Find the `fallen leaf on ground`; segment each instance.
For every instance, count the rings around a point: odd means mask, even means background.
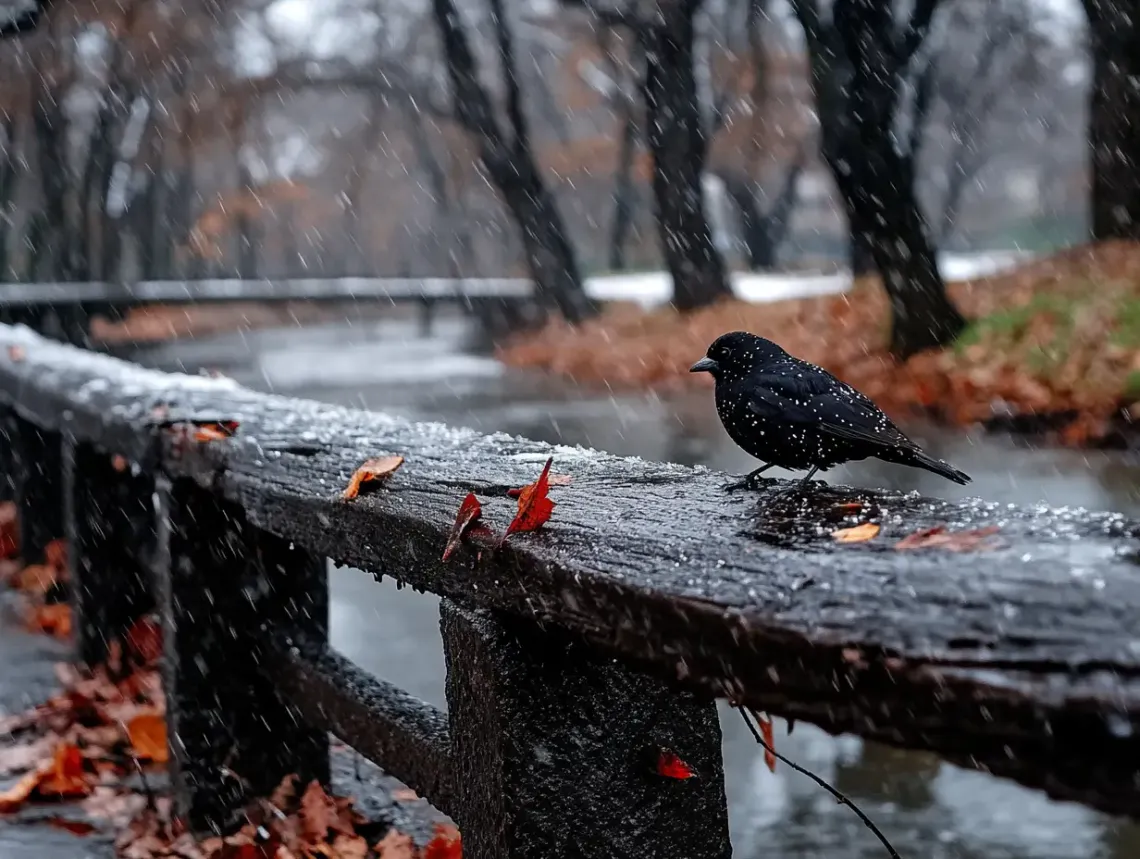
[[[123,455],[119,454],[112,455],[111,463],[113,468],[116,472],[123,473],[129,468],[129,462]]]
[[[988,538],[998,533],[1000,529],[996,525],[974,530],[950,532],[943,526],[936,526],[913,533],[898,541],[893,548],[900,550],[909,550],[937,548],[953,551],[967,551],[989,547]]]
[[[656,769],[658,775],[668,778],[683,780],[693,778],[695,774],[691,767],[671,750],[662,748],[659,752]]]
[[[482,511],[481,504],[474,493],[468,493],[459,509],[451,530],[442,558],[446,562],[468,534],[479,533],[490,535],[490,530],[480,524]]]
[[[82,753],[78,747],[69,743],[57,745],[51,767],[37,785],[37,794],[45,798],[74,798],[86,796],[90,793],[91,786],[84,770],[84,761]]]
[[[302,832],[307,840],[312,843],[325,841],[336,820],[336,806],[317,780],[313,780],[306,789],[300,800],[300,816]]]
[[[831,536],[838,542],[843,543],[855,543],[868,541],[877,536],[881,529],[880,525],[873,523],[865,523],[860,525],[849,528],[840,529],[833,532]]]
[[[37,770],[28,773],[6,791],[0,792],[0,814],[11,813],[18,810],[31,796],[39,784],[43,774]]]
[[[766,715],[754,714],[762,737],[771,749],[775,748],[773,725],[771,718]],[[771,772],[775,772],[777,760],[774,754],[768,748],[764,748],[764,762]]]
[[[380,458],[370,459],[361,465],[353,474],[343,494],[343,499],[350,500],[358,496],[366,484],[374,483],[385,479],[401,467],[405,460],[402,456],[395,455]]]
[[[407,834],[400,832],[392,827],[382,839],[373,846],[374,851],[380,859],[415,859],[415,853],[413,841]]]
[[[434,828],[434,836],[424,848],[422,854],[422,859],[462,859],[462,854],[460,833],[453,825],[437,823]]]
[[[517,513],[500,540],[500,544],[504,543],[512,533],[535,530],[549,520],[556,503],[548,499],[549,472],[553,462],[553,457],[549,457],[537,481],[519,489]]]
[[[167,732],[165,718],[160,712],[142,712],[130,719],[126,725],[127,734],[134,756],[140,760],[146,760],[158,763],[167,763],[168,756]]]
[[[61,639],[69,639],[72,631],[72,618],[70,606],[65,603],[44,604],[32,606],[28,616],[28,626],[32,631],[50,634]]]
[[[52,566],[45,564],[34,564],[23,567],[11,577],[10,584],[14,589],[33,596],[43,597],[57,582],[57,570]]]
[[[331,845],[331,855],[336,859],[365,859],[369,851],[369,846],[364,837],[357,835],[349,835],[344,834],[336,836]]]

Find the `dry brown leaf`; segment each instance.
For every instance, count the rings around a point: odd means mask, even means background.
[[[854,543],[865,542],[871,540],[878,535],[881,529],[880,525],[873,523],[865,523],[849,528],[839,529],[833,532],[831,536],[839,543]]]
[[[72,616],[70,606],[63,602],[43,605],[36,605],[31,607],[28,613],[27,622],[29,627],[32,631],[50,634],[61,639],[69,639],[72,631]]]
[[[301,797],[299,814],[304,838],[311,844],[322,842],[327,839],[329,830],[333,828],[337,815],[335,805],[317,780],[312,780]]]
[[[146,760],[165,764],[168,760],[167,730],[164,714],[152,711],[138,713],[125,724],[133,755],[140,760]]]
[[[13,588],[24,593],[41,598],[57,583],[57,572],[55,568],[46,564],[33,564],[22,568],[10,579],[10,583]]]
[[[336,859],[364,859],[370,851],[366,840],[362,836],[341,834],[336,837],[331,844],[332,856]]]
[[[366,460],[353,474],[348,485],[344,491],[343,498],[349,500],[356,498],[367,484],[376,483],[388,477],[401,467],[405,460],[402,456],[395,455]]]

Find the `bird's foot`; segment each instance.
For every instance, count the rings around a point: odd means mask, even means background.
[[[721,488],[727,493],[731,493],[735,491],[743,489],[752,490],[759,490],[762,486],[762,482],[758,476],[750,474],[738,480],[727,483]]]

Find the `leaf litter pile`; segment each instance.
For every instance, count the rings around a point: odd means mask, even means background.
[[[684,315],[667,308],[648,310],[632,305],[613,305],[598,317],[577,327],[554,321],[540,331],[522,335],[498,353],[508,365],[546,371],[611,388],[666,389],[712,384],[705,374],[689,374],[688,368],[717,336],[731,330],[747,330],[773,340],[798,357],[813,362],[855,386],[894,416],[921,413],[954,425],[988,424],[1049,430],[1058,444],[1082,447],[1108,442],[1140,416],[1140,251],[1134,242],[1111,242],[1067,249],[1007,271],[947,286],[952,300],[971,322],[956,342],[946,349],[926,351],[901,364],[888,355],[889,305],[877,280],[863,277],[845,294],[757,304],[730,300]]]
[[[298,785],[293,777],[287,778],[270,799],[251,802],[242,829],[225,837],[196,841],[172,814],[170,797],[157,795],[151,784],[162,774],[169,757],[164,698],[159,668],[163,633],[154,618],[142,618],[111,646],[107,664],[86,672],[63,662],[55,667],[60,690],[44,702],[24,712],[0,718],[0,823],[26,809],[57,809],[56,815],[35,820],[80,836],[116,830],[115,853],[124,859],[405,859],[461,859],[460,833],[450,824],[437,824],[432,838],[421,848],[408,835],[358,814],[351,799],[329,795],[319,784]],[[0,504],[0,581],[17,593],[29,628],[64,638],[71,634],[70,608],[66,602],[67,570],[65,545],[58,541],[49,546],[45,564],[20,566],[16,560],[19,550],[14,504]]]

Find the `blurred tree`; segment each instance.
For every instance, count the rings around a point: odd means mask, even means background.
[[[564,0],[566,4],[586,9],[599,24],[629,28],[645,55],[643,90],[646,136],[653,162],[652,183],[660,245],[673,282],[673,305],[682,312],[704,307],[732,294],[722,257],[715,246],[705,208],[703,181],[710,135],[695,75],[696,17],[704,0],[660,0],[642,15],[632,8],[601,7],[588,0]]]
[[[1090,94],[1089,139],[1092,179],[1091,194],[1092,235],[1094,239],[1140,239],[1140,84],[1140,0],[1083,0],[1090,27],[1093,80]]]
[[[909,18],[900,24],[894,4],[868,0],[834,0],[829,20],[822,14],[819,0],[790,0],[806,36],[821,130],[821,148],[844,203],[851,231],[853,269],[861,271],[860,255],[868,253],[888,295],[891,309],[890,352],[900,359],[954,341],[966,322],[948,298],[914,189],[914,161],[899,145],[895,132],[904,77],[914,56],[923,43],[939,0],[915,0]]]
[[[454,116],[472,137],[484,169],[505,202],[519,228],[528,266],[542,300],[556,307],[567,320],[575,324],[594,314],[595,307],[586,295],[578,263],[557,205],[539,170],[532,148],[516,66],[511,28],[501,0],[489,0],[499,63],[506,95],[506,128],[497,118],[490,95],[482,83],[465,26],[453,0],[431,0],[452,91]]]

